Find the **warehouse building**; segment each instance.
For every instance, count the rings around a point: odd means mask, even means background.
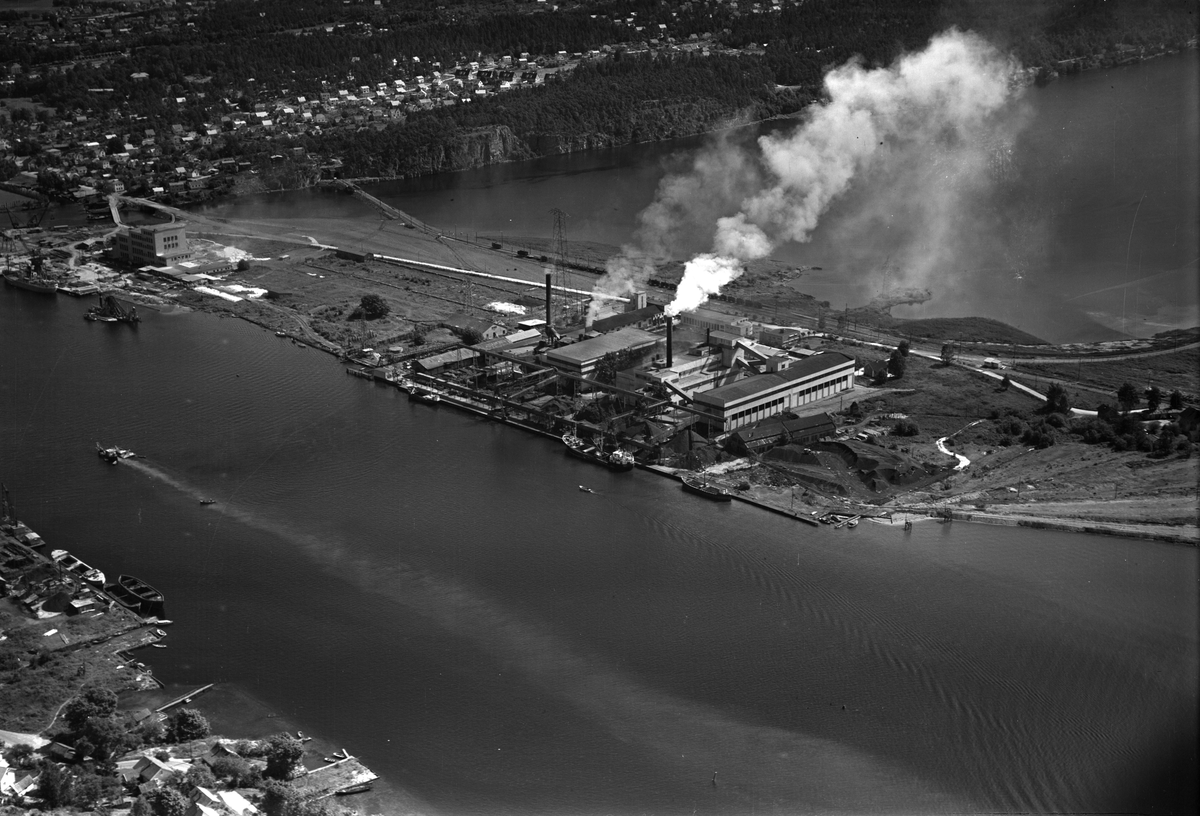
[[[635,356],[640,352],[650,353],[659,344],[665,342],[661,336],[636,328],[626,328],[576,343],[563,346],[546,352],[545,361],[564,373],[584,378],[592,378],[600,361],[606,354],[624,352]]]
[[[711,417],[705,421],[710,433],[717,434],[732,431],[850,389],[854,386],[854,358],[837,352],[824,352],[800,359],[786,355],[771,357],[762,373],[692,396],[695,407]]]

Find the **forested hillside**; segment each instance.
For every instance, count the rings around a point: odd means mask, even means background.
[[[1138,58],[1138,48],[1180,48],[1197,35],[1195,0],[785,0],[776,12],[769,3],[719,0],[562,0],[556,5],[512,0],[409,0],[380,4],[335,0],[216,0],[137,13],[137,25],[123,25],[115,14],[110,38],[34,37],[0,39],[10,63],[28,66],[71,64],[70,70],[21,70],[11,92],[68,113],[120,118],[159,133],[176,125],[200,132],[224,121],[224,136],[202,153],[212,157],[278,157],[278,139],[249,139],[236,131],[229,115],[326,93],[406,80],[470,63],[527,53],[530,60],[591,53],[537,87],[503,91],[497,86],[403,107],[403,115],[341,117],[287,136],[289,146],[302,145],[310,155],[342,159],[347,176],[410,175],[537,155],[698,133],[725,124],[796,112],[821,95],[824,72],[855,57],[869,65],[886,64],[949,26],[976,30],[1050,78],[1056,72],[1082,69],[1099,56],[1106,65]],[[45,30],[70,32],[77,0],[57,0]],[[191,14],[186,25],[170,15]]]

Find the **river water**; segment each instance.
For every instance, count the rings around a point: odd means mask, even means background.
[[[1133,66],[1066,77],[1043,88],[1028,88],[1009,118],[1022,123],[1011,138],[998,141],[993,154],[999,176],[962,204],[951,224],[862,225],[857,217],[883,190],[868,177],[860,180],[825,214],[808,244],[780,247],[777,259],[822,268],[804,273],[796,287],[836,306],[861,304],[883,291],[912,284],[930,288],[934,299],[920,306],[895,309],[897,316],[917,317],[978,315],[1005,321],[1052,342],[1079,342],[1150,333],[1200,324],[1200,102],[1200,55],[1190,51]],[[634,240],[639,214],[651,202],[664,175],[685,172],[707,137],[539,159],[428,178],[371,185],[371,193],[448,232],[551,237],[554,207],[567,211],[566,239],[620,244]],[[364,205],[352,199],[298,192],[220,203],[206,211],[224,217],[311,217],[319,207],[336,216],[369,215]],[[944,250],[945,262],[920,279],[911,279],[900,260],[914,253],[934,225],[953,247]],[[724,149],[744,148],[757,133],[794,127],[789,121],[734,132]],[[687,250],[707,251],[710,232],[699,228]]]
[[[110,573],[133,573],[164,591],[172,626],[168,649],[144,655],[166,683],[235,682],[311,731],[344,746],[432,812],[448,814],[914,812],[1194,812],[1197,729],[1197,549],[1112,538],[958,524],[815,529],[737,504],[719,506],[682,493],[677,483],[643,472],[617,475],[564,456],[561,445],[442,407],[411,404],[400,392],[348,377],[332,359],[234,319],[147,310],[139,328],[83,322],[84,303],[7,289],[0,294],[0,471],[26,521],[49,541]],[[129,446],[144,457],[109,467],[94,455],[94,442]]]

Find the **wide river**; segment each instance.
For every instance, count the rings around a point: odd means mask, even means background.
[[[1069,76],[1044,88],[1028,88],[1006,118],[1011,134],[988,146],[992,171],[942,222],[893,224],[886,229],[863,228],[856,219],[884,190],[868,175],[858,179],[824,216],[808,244],[782,246],[775,256],[786,262],[822,267],[805,273],[795,286],[838,307],[863,303],[882,291],[910,285],[930,288],[934,298],[921,306],[896,309],[897,316],[985,316],[1005,321],[1052,342],[1076,342],[1150,333],[1200,324],[1200,54],[1191,51],[1133,66]],[[705,137],[542,159],[429,178],[371,185],[371,192],[399,208],[448,231],[495,236],[552,236],[552,208],[567,211],[565,238],[618,245],[634,240],[640,212],[654,200],[656,187],[667,174],[687,171]],[[301,191],[222,203],[206,211],[223,217],[308,218],[322,208],[333,216],[378,217],[356,200]],[[942,261],[918,275],[906,265],[935,228],[942,237]],[[724,149],[746,148],[756,133],[795,127],[790,121],[735,132]],[[708,251],[712,232],[700,226],[687,250]]]
[[[719,506],[680,492],[678,483],[642,471],[617,475],[567,457],[556,443],[448,409],[411,404],[400,392],[347,377],[332,359],[237,320],[145,309],[141,327],[87,323],[79,300],[0,289],[0,472],[25,520],[46,538],[110,574],[134,573],[164,591],[172,626],[168,649],[143,655],[167,683],[235,682],[302,726],[349,749],[428,812],[452,814],[600,814],[1196,812],[1198,550],[1116,538],[967,525],[860,525],[857,530],[813,529],[740,504]],[[95,441],[131,447],[143,457],[109,467],[94,454]]]

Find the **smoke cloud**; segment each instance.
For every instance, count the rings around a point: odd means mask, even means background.
[[[709,223],[711,250],[692,255],[667,314],[674,315],[695,309],[744,272],[746,262],[765,258],[784,244],[808,242],[825,210],[858,183],[891,179],[906,182],[887,198],[889,205],[922,212],[931,226],[921,238],[928,247],[938,242],[938,232],[950,229],[959,194],[970,191],[973,181],[988,174],[989,140],[994,141],[997,115],[1015,95],[1017,64],[977,35],[951,30],[933,38],[924,50],[904,56],[887,68],[866,69],[857,60],[832,70],[825,78],[826,99],[809,107],[796,128],[757,139],[757,152],[722,143],[696,157],[690,173],[663,179],[655,200],[642,214],[635,244],[607,263],[607,274],[596,287],[604,294],[625,294],[643,287],[656,262],[669,257],[701,223]],[[920,201],[896,200],[902,195],[926,193]],[[922,176],[920,185],[910,185],[914,172]]]

